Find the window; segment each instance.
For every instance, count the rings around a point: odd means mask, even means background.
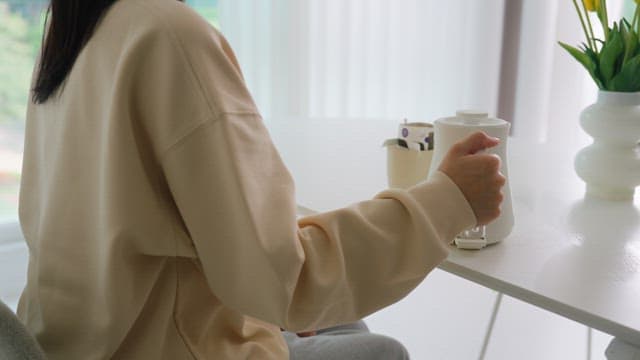
[[[4,222],[17,219],[18,190],[22,159],[24,126],[24,118],[28,96],[28,91],[34,60],[39,48],[44,19],[42,10],[46,5],[44,0],[6,0],[0,2],[0,222]]]
[[[219,27],[218,14],[218,0],[187,0],[186,3],[190,6],[206,19],[212,24],[217,27]]]

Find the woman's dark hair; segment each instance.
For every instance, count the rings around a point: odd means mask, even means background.
[[[116,0],[51,0],[49,7],[45,24],[45,32],[39,64],[33,90],[33,102],[38,103],[43,103],[58,89],[69,73],[78,55],[91,36],[99,20],[105,12]]]
[[[67,76],[82,49],[91,37],[100,19],[109,8],[116,0],[51,0],[48,10],[40,60],[34,85],[32,97],[35,103],[44,103],[61,85]]]

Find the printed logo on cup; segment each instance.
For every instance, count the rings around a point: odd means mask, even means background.
[[[434,132],[433,125],[428,123],[418,122],[414,122],[408,123],[405,118],[405,122],[399,125],[399,131],[398,138],[405,140],[409,144],[414,143],[423,144],[420,147],[426,150],[433,150],[434,144],[434,135],[433,137]]]

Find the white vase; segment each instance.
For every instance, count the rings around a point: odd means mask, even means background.
[[[640,92],[631,93],[600,91],[596,103],[591,105],[582,111],[580,118],[581,127],[593,138],[593,143],[579,151],[575,158],[574,165],[576,172],[586,183],[586,195],[611,200],[633,200],[635,189],[640,183],[640,151],[637,146],[640,139]]]

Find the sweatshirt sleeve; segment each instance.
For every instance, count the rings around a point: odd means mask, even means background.
[[[446,175],[439,173],[430,181],[408,190],[387,190],[372,199],[337,210],[296,220],[296,202],[293,182],[258,115],[229,113],[202,124],[167,151],[162,161],[169,187],[193,242],[212,292],[226,305],[248,315],[294,331],[319,328],[358,319],[400,299],[418,285],[426,275],[446,257],[448,244],[457,233],[475,224],[475,217],[462,193]]]
[[[145,121],[144,129],[150,134],[168,187],[194,247],[211,291],[227,306],[247,315],[293,330],[314,329],[355,320],[400,299],[415,287],[447,254],[447,244],[457,232],[475,224],[475,218],[461,192],[446,176],[439,174],[434,180],[407,191],[391,190],[382,192],[374,199],[331,212],[297,220],[294,184],[271,140],[247,89],[232,51],[222,36],[180,2],[174,2],[171,11],[164,13],[149,4],[149,12],[160,19],[161,28],[151,27],[146,36],[131,37],[136,56],[130,56],[129,70],[123,78],[141,87],[135,109]]]

